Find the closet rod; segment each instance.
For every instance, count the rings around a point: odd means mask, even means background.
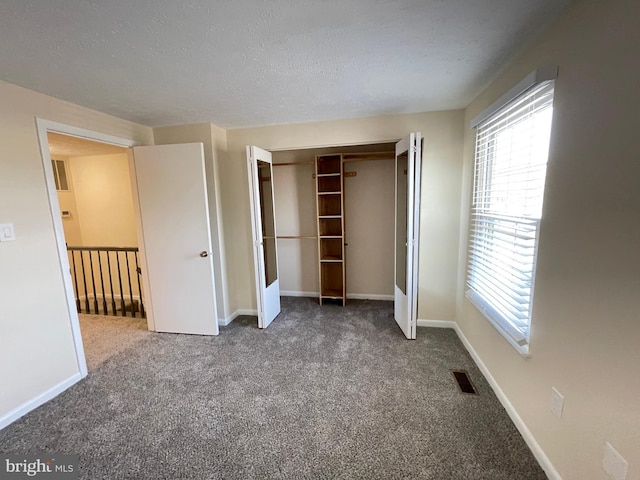
[[[317,239],[317,236],[278,236],[275,238],[280,239]]]
[[[350,153],[342,154],[344,162],[360,161],[373,160],[389,160],[395,158],[395,153],[391,151],[386,152],[382,151],[383,152],[368,152]],[[272,163],[273,167],[281,166],[285,166],[315,164],[315,161],[297,161],[293,162]]]
[[[315,164],[315,162],[313,161],[299,161],[297,162],[292,162],[274,163],[272,164],[274,167],[279,166],[302,165],[309,164]]]
[[[395,152],[390,151],[388,152],[371,152],[351,153],[343,154],[343,162],[365,161],[370,160],[388,160],[395,159]]]

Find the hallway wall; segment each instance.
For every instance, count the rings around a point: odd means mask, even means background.
[[[68,162],[71,172],[71,181],[77,207],[79,225],[83,246],[137,247],[137,235],[128,158],[127,153],[119,154],[76,157],[70,157]]]

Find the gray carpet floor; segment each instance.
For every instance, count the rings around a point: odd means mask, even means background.
[[[129,317],[86,314],[79,314],[80,327],[88,370],[91,372],[110,358],[119,354],[153,333],[148,331],[146,319]]]
[[[419,328],[417,341],[406,341],[393,319],[392,302],[352,301],[346,308],[332,305],[319,306],[313,299],[283,298],[281,314],[267,330],[258,330],[255,317],[240,317],[214,337],[152,333],[100,364],[88,377],[51,401],[0,431],[0,453],[63,453],[80,455],[80,478],[88,479],[239,479],[268,478],[291,479],[353,478],[380,479],[412,478],[435,479],[542,479],[546,478],[503,408],[452,330]],[[476,396],[459,393],[450,370],[466,369],[480,394]]]

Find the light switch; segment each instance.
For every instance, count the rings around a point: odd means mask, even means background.
[[[0,224],[0,242],[13,241],[15,240],[14,224]]]

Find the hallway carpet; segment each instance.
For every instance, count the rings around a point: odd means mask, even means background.
[[[152,334],[147,330],[147,321],[143,318],[86,314],[79,314],[80,329],[83,342],[88,371],[91,372],[110,358],[129,348],[134,344]]]
[[[267,330],[258,330],[255,317],[239,317],[215,337],[152,333],[98,366],[86,379],[0,432],[0,453],[20,454],[53,452],[80,455],[80,479],[316,479],[321,478],[507,480],[547,478],[452,329],[419,328],[417,341],[406,341],[393,319],[393,306],[391,302],[351,301],[346,308],[333,305],[319,306],[313,299],[282,298],[282,313]],[[480,395],[460,394],[451,374],[452,369],[467,370]]]

